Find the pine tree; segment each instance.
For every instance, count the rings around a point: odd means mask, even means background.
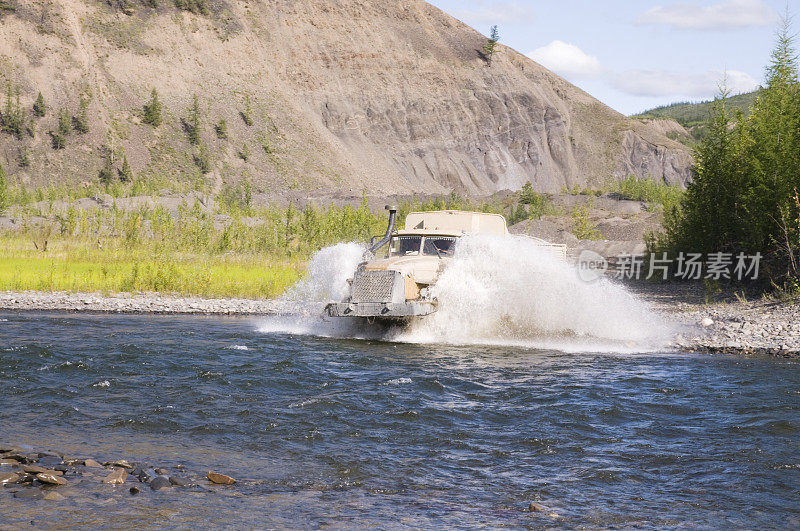
[[[228,132],[226,120],[223,117],[215,126],[215,130],[216,134],[219,139],[228,139]]]
[[[485,43],[483,47],[483,53],[486,60],[490,66],[494,55],[498,51],[497,46],[499,42],[500,38],[498,27],[499,26],[495,25],[491,27],[490,36]]]
[[[19,163],[20,167],[29,167],[31,163],[30,156],[30,152],[27,147],[23,147],[20,151],[20,158]]]
[[[11,82],[7,83],[7,92],[5,109],[0,118],[3,130],[21,139],[25,129],[25,120],[24,113],[20,104],[20,94],[18,89],[14,94]]]
[[[194,161],[197,166],[200,170],[202,174],[210,173],[211,169],[211,160],[210,154],[205,144],[201,143],[198,148],[194,156]]]
[[[44,117],[46,114],[46,105],[43,97],[41,92],[39,92],[36,100],[33,106],[33,112],[36,117]]]
[[[135,177],[133,172],[129,164],[126,155],[123,158],[123,163],[121,168],[119,171],[119,180],[125,183],[133,181],[134,177]]]
[[[158,91],[153,87],[151,94],[151,98],[149,102],[143,106],[143,123],[158,127],[162,122],[162,107],[158,97]]]
[[[199,101],[197,95],[194,95],[191,107],[190,106],[188,118],[184,122],[186,132],[190,143],[196,145],[200,144],[200,138],[201,122]]]
[[[101,169],[98,176],[100,182],[106,185],[110,184],[114,180],[115,174],[112,157],[111,155],[107,155],[105,159],[104,165]]]
[[[78,114],[73,117],[73,126],[74,130],[81,134],[85,134],[90,131],[88,114],[89,98],[83,94],[80,99]]]

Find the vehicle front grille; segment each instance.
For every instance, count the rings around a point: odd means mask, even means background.
[[[399,273],[394,271],[369,271],[363,270],[356,273],[353,280],[352,289],[351,302],[374,302],[383,303],[392,302],[395,279]]]

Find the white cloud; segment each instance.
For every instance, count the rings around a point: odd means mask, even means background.
[[[652,24],[665,25],[680,29],[700,30],[715,29],[734,29],[752,26],[765,26],[773,24],[776,19],[776,13],[762,0],[725,0],[719,3],[703,6],[690,3],[675,3],[664,6],[658,6],[650,9],[641,14],[636,21],[637,24]]]
[[[630,70],[612,76],[609,81],[613,87],[626,93],[637,96],[664,97],[711,98],[717,94],[724,81],[729,91],[733,93],[747,92],[756,89],[759,85],[755,78],[745,72],[733,70],[725,72],[717,71],[710,71],[696,74],[666,71]]]
[[[596,57],[588,55],[577,46],[556,40],[547,45],[539,48],[527,54],[532,59],[556,73],[570,79],[587,79],[600,77],[604,70],[600,62]]]
[[[496,0],[473,0],[465,4],[472,4],[472,6],[465,6],[465,8],[452,10],[451,14],[457,18],[474,26],[482,25],[509,24],[532,21],[534,17],[533,10],[529,7],[520,2]]]

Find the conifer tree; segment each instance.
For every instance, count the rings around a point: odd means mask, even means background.
[[[253,126],[252,112],[252,108],[251,101],[249,95],[245,95],[245,107],[243,111],[239,111],[244,123],[248,126]]]
[[[106,185],[110,184],[114,180],[115,174],[112,157],[111,155],[107,155],[105,159],[104,165],[101,169],[98,176],[100,182]]]
[[[189,108],[188,117],[185,121],[185,127],[187,134],[190,143],[196,145],[200,144],[200,138],[201,122],[199,101],[197,95],[194,95],[191,107]]]
[[[224,118],[219,120],[219,122],[215,126],[215,130],[216,134],[219,139],[228,139],[228,132],[226,120]]]
[[[9,188],[8,184],[5,169],[0,162],[0,213],[2,213],[8,208],[10,201],[9,192]]]
[[[39,92],[36,100],[33,106],[33,112],[36,117],[42,117],[46,115],[46,105],[43,97],[41,92]]]
[[[73,126],[74,130],[81,134],[89,133],[89,121],[88,114],[89,98],[83,94],[80,99],[79,108],[78,113],[73,118]]]
[[[499,26],[495,25],[491,27],[491,28],[489,37],[485,43],[483,47],[483,52],[485,57],[488,64],[491,65],[492,59],[494,55],[498,51],[497,46],[499,42],[500,38],[498,27]]]
[[[123,156],[123,161],[121,169],[119,171],[119,180],[125,183],[133,181],[134,178],[134,174],[127,160],[127,156]]]
[[[150,101],[143,106],[143,123],[151,125],[154,127],[158,127],[162,122],[162,106],[158,96],[157,90],[153,87]]]

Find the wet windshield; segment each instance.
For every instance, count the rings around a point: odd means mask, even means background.
[[[423,250],[423,254],[437,256],[452,256],[455,246],[455,237],[426,237],[425,240]]]
[[[418,255],[420,251],[422,236],[399,236],[392,238],[391,242],[390,251],[391,256],[397,256]]]

